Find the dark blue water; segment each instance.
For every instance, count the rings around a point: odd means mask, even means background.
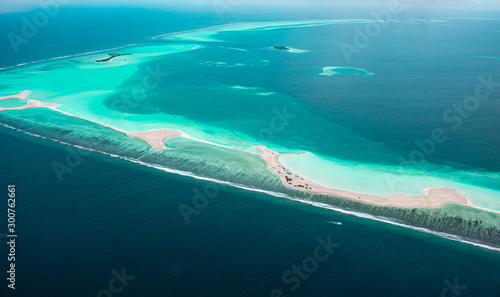
[[[158,172],[106,157],[85,155],[80,163],[60,184],[51,166],[54,161],[64,164],[68,153],[63,146],[45,146],[49,141],[33,141],[29,135],[21,139],[0,133],[0,162],[2,166],[0,177],[6,192],[8,183],[17,186],[17,287],[15,294],[6,288],[6,279],[2,280],[0,290],[3,296],[97,296],[99,291],[108,287],[114,269],[136,277],[128,282],[119,296],[268,296],[277,288],[288,296],[439,296],[447,288],[445,280],[467,286],[460,296],[500,296],[500,259],[498,253],[383,223],[345,215],[277,198],[219,186],[219,191],[197,215],[190,216],[190,225],[186,224],[179,210],[179,204],[193,205],[194,188],[204,192],[205,182]],[[305,274],[295,292],[290,290],[296,283],[293,275],[288,275],[286,284],[281,279],[283,274],[313,255],[319,245],[317,237],[340,244],[329,257]],[[7,247],[3,244],[1,262],[5,268]],[[3,202],[0,213],[6,213],[7,200]],[[1,224],[1,232],[6,233],[6,224]],[[341,226],[327,222],[343,222]],[[325,258],[325,249],[318,253]]]

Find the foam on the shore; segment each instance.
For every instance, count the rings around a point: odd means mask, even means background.
[[[317,207],[332,210],[341,213],[354,216],[361,218],[378,221],[401,227],[406,228],[425,233],[430,234],[441,237],[446,239],[455,241],[498,252],[500,252],[500,248],[482,243],[475,241],[459,236],[437,231],[434,231],[426,228],[418,227],[402,223],[392,219],[386,217],[367,214],[354,211],[333,206],[329,204],[317,202],[306,201],[299,199],[291,198],[291,200],[301,203],[306,204]]]

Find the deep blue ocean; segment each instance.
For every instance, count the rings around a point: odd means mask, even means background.
[[[2,128],[0,132],[0,180],[6,194],[8,184],[15,184],[17,189],[16,291],[7,289],[6,272],[0,283],[0,296],[274,296],[281,296],[341,296],[500,296],[500,255],[495,252],[389,224],[346,215],[274,197],[222,186],[202,211],[186,224],[179,210],[179,204],[191,202],[196,192],[214,186],[201,181],[162,172],[95,154],[86,155],[79,166],[60,183],[50,165],[55,161],[64,163],[68,153],[65,146]],[[161,11],[121,9],[64,9],[15,55],[6,38],[7,32],[19,32],[22,16],[30,17],[32,12],[0,15],[0,67],[143,42],[155,35],[221,24],[214,12],[185,15]],[[350,119],[349,114],[358,112],[353,103],[345,101],[343,110],[328,112],[334,120],[341,121],[355,131],[366,133],[373,139],[401,149],[412,150],[414,137],[426,129],[422,122],[402,119],[386,134],[380,122],[381,112],[364,110],[368,122],[360,123]],[[436,154],[462,164],[499,170],[500,159],[490,156],[498,152],[498,137],[487,140],[484,133],[475,133],[473,125],[463,131],[475,141],[462,149],[473,151],[473,146],[486,146],[485,153],[470,153],[467,160],[458,160],[461,150],[451,146]],[[290,276],[284,283],[282,276],[314,255],[318,248],[324,249],[318,238],[338,244],[328,256],[298,282]],[[266,20],[266,15],[244,15],[228,15],[225,21]],[[7,266],[5,238],[0,236],[0,262],[4,272]],[[349,17],[340,10],[301,18]],[[115,292],[109,288],[110,281],[123,271],[130,280],[112,282]],[[286,14],[274,14],[276,20],[300,17],[300,12]],[[391,98],[395,114],[400,107],[398,98]],[[0,204],[0,213],[6,213],[6,202]],[[499,120],[490,117],[493,131]],[[7,233],[6,224],[0,224],[0,233]],[[480,117],[471,123],[480,123],[486,119]],[[402,136],[393,144],[395,134]],[[321,100],[314,103],[324,109]],[[400,69],[395,79],[405,73]]]
[[[500,258],[499,253],[384,223],[342,214],[270,196],[219,186],[219,192],[199,214],[191,216],[190,225],[186,224],[178,208],[181,203],[191,203],[196,190],[202,191],[211,185],[193,179],[156,171],[100,155],[84,155],[80,165],[60,183],[51,166],[53,161],[64,163],[68,153],[64,146],[26,136],[10,137],[2,127],[0,161],[2,165],[0,177],[7,193],[7,184],[15,184],[17,189],[17,287],[15,293],[6,288],[8,282],[3,278],[0,290],[3,296],[97,296],[100,291],[107,288],[115,270],[134,277],[118,296],[269,296],[273,290],[279,289],[287,296],[454,296],[450,293],[440,295],[454,282],[467,288],[458,292],[463,296],[500,296]],[[301,265],[306,258],[313,257],[319,238],[340,245],[333,248],[333,253],[302,281],[296,291],[290,291],[296,282],[284,283],[281,276],[295,265]],[[2,238],[2,256],[7,254],[6,240]],[[1,257],[2,268],[7,266],[6,257]],[[6,203],[2,203],[1,212],[6,213]],[[340,226],[328,222],[343,222]]]

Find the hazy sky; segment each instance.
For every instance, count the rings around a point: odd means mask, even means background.
[[[329,6],[350,6],[361,7],[384,6],[391,1],[400,1],[411,6],[424,6],[430,8],[445,8],[479,10],[500,10],[500,0],[0,0],[0,13],[4,13],[30,10],[39,8],[42,3],[53,3],[57,1],[64,6],[123,6],[154,7],[162,9],[202,9],[210,7],[212,8],[216,5],[222,5],[247,7],[266,6],[281,6],[285,9],[292,6],[297,6],[318,7],[318,9]]]

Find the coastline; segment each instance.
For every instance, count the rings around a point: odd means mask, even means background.
[[[20,110],[39,107],[45,107],[72,117],[75,117],[101,125],[122,133],[132,138],[136,138],[145,141],[154,150],[163,150],[168,149],[164,142],[167,139],[174,137],[181,137],[206,144],[259,156],[266,164],[269,171],[279,177],[284,186],[294,189],[351,200],[376,206],[388,207],[407,208],[411,209],[418,208],[440,208],[448,204],[454,204],[466,206],[489,212],[500,214],[500,211],[493,210],[476,206],[459,191],[455,189],[442,187],[423,189],[426,195],[418,196],[413,196],[398,194],[383,196],[372,195],[337,189],[331,188],[303,177],[283,166],[279,161],[279,156],[290,155],[298,155],[303,153],[291,154],[279,154],[263,146],[256,146],[252,147],[260,152],[259,154],[249,151],[194,138],[179,130],[175,129],[154,129],[146,131],[130,132],[83,118],[57,109],[58,104],[46,103],[34,100],[28,100],[27,104],[21,107],[7,108],[0,108],[0,112],[7,110]],[[0,99],[15,98],[20,98],[27,99],[30,92],[26,90],[18,94],[2,97]]]
[[[20,93],[7,96],[0,96],[0,100],[14,99],[18,99],[23,100],[27,99],[30,93],[30,91],[26,90],[21,92]]]
[[[377,206],[405,208],[440,208],[448,204],[454,204],[467,206],[491,212],[500,214],[500,211],[492,210],[476,206],[459,191],[454,189],[441,187],[442,188],[433,188],[423,189],[426,195],[418,196],[412,196],[400,194],[396,194],[385,196],[370,195],[331,188],[310,180],[297,174],[283,166],[279,161],[279,157],[283,156],[262,146],[257,146],[256,148],[261,152],[260,156],[265,163],[270,171],[279,176],[284,185],[290,188],[295,188],[317,194],[322,194],[347,199]]]
[[[70,126],[62,130],[59,126],[49,122],[40,122],[40,118],[26,117],[25,111],[31,115],[40,114],[34,110],[14,111],[7,117],[0,112],[5,132],[21,138],[28,138],[62,150],[67,146],[93,153],[97,157],[113,162],[135,163],[147,170],[151,169],[159,174],[163,172],[241,189],[307,204],[372,220],[377,220],[428,233],[454,240],[476,245],[484,244],[496,248],[500,247],[500,215],[472,207],[454,204],[447,204],[440,208],[400,208],[388,206],[377,206],[353,200],[309,192],[285,186],[277,175],[268,170],[265,163],[257,156],[200,143],[181,137],[174,137],[169,140],[179,150],[171,149],[153,150],[145,148],[144,141],[130,137],[113,129],[75,117],[71,120],[62,113],[56,113],[54,118],[50,110],[42,111],[56,121],[71,122]],[[247,162],[249,167],[242,168],[226,164],[229,160],[233,165]],[[196,156],[191,154],[193,146],[199,146]],[[191,151],[186,152],[182,147]],[[215,154],[211,150],[220,152]]]

